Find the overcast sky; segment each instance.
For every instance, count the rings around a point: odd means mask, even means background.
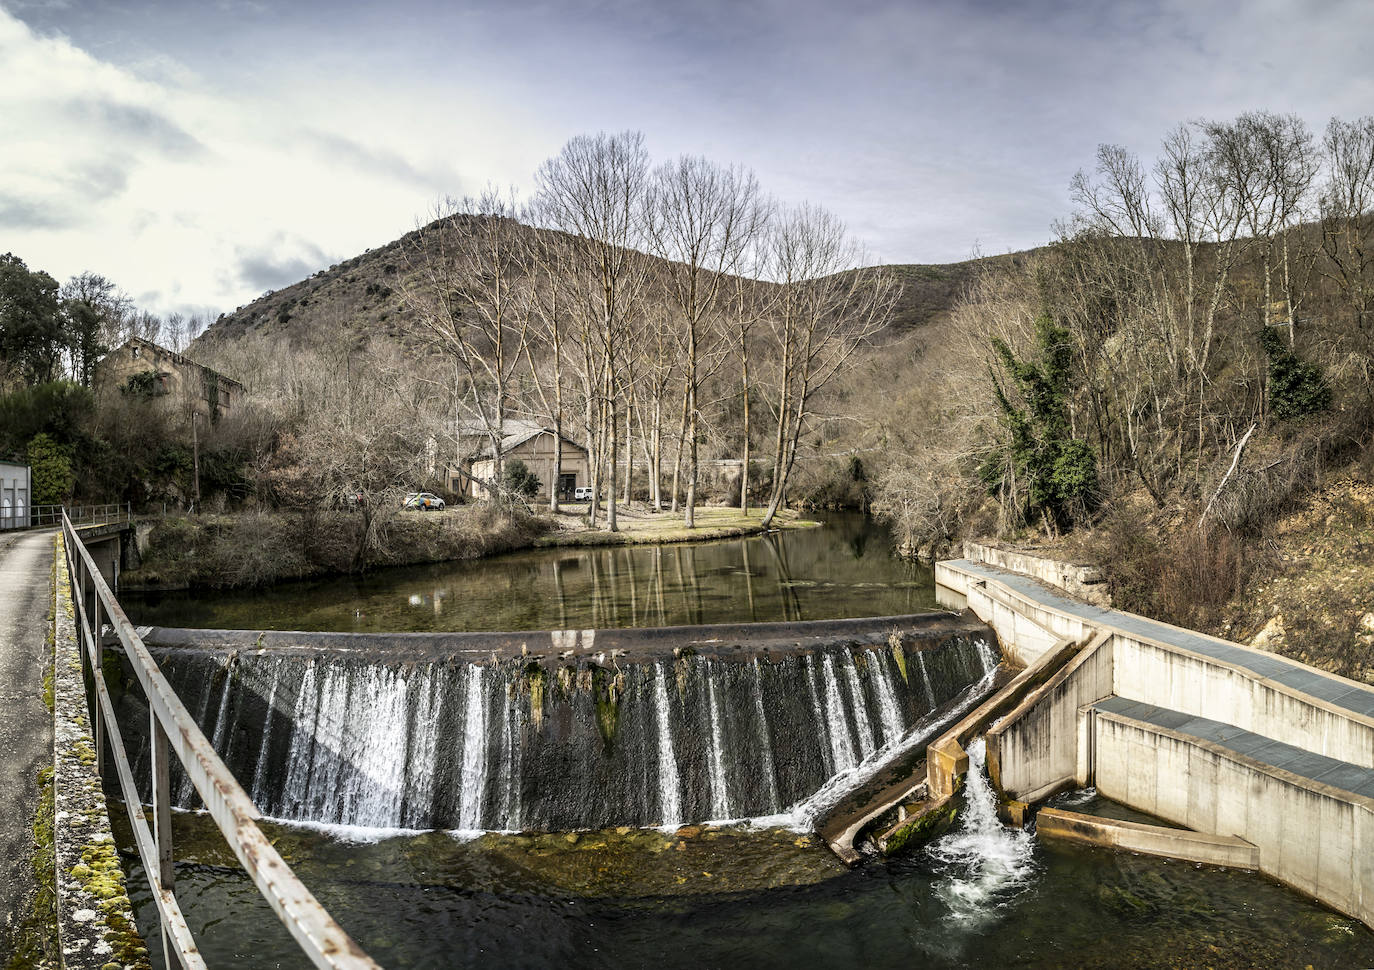
[[[0,247],[61,279],[89,268],[110,278],[152,311],[224,311],[409,231],[440,195],[473,192],[490,182],[527,189],[536,166],[576,133],[640,128],[657,159],[688,152],[753,167],[767,190],[784,201],[810,200],[838,212],[877,262],[942,262],[1040,245],[1070,209],[1067,183],[1105,141],[1149,155],[1169,127],[1193,118],[1228,118],[1251,108],[1298,113],[1318,132],[1329,117],[1374,113],[1374,3],[1367,0],[1163,0],[1159,2],[787,2],[783,0],[468,2],[108,2],[0,0]]]

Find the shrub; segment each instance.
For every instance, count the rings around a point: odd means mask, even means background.
[[[520,459],[513,459],[504,463],[504,470],[503,475],[505,488],[511,493],[528,499],[537,495],[542,484],[538,476]]]
[[[32,469],[32,502],[36,505],[63,505],[70,498],[75,482],[71,449],[58,443],[47,434],[42,433],[33,437],[28,443],[27,449],[28,461]]]
[[[1268,389],[1271,415],[1277,420],[1291,420],[1326,411],[1331,407],[1332,391],[1319,366],[1300,358],[1283,344],[1282,340],[1274,330],[1266,328],[1260,333],[1260,343],[1268,359]]]

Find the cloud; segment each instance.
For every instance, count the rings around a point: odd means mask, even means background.
[[[400,154],[383,148],[373,148],[345,136],[326,131],[306,130],[302,136],[303,140],[315,150],[322,159],[329,163],[348,165],[365,174],[406,181],[419,185],[442,189],[447,182],[451,188],[456,179],[456,173],[445,169],[428,170],[422,169]]]
[[[31,199],[16,198],[5,194],[0,194],[0,225],[9,231],[29,229],[45,230],[66,227],[77,221],[76,214],[64,206],[47,204]]]
[[[256,293],[271,289],[279,289],[300,281],[330,264],[330,257],[324,250],[305,239],[278,234],[274,240],[256,248],[238,249],[234,275],[238,283]]]
[[[144,105],[121,103],[106,99],[84,100],[70,101],[60,109],[76,124],[88,123],[97,126],[102,133],[132,146],[150,148],[158,152],[192,159],[204,151],[204,145],[173,120],[153,109]]]

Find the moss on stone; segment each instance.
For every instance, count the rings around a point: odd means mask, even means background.
[[[926,812],[911,819],[904,825],[889,836],[883,853],[890,856],[908,851],[944,833],[950,828],[958,814],[959,806],[956,799],[951,799],[942,806]]]
[[[614,674],[597,666],[592,673],[597,725],[606,747],[610,747],[617,733],[619,716],[619,697],[624,688],[624,674]]]

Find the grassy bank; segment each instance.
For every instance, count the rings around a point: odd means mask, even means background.
[[[730,507],[699,507],[696,511],[694,528],[689,529],[684,525],[682,513],[654,512],[644,508],[618,509],[618,531],[613,533],[587,527],[581,517],[564,514],[556,517],[559,529],[541,537],[533,543],[538,546],[597,546],[670,543],[730,538],[754,534],[764,531],[762,524],[763,509],[752,509],[746,512]],[[806,519],[794,510],[780,510],[769,528],[806,528],[820,526],[819,522]]]
[[[363,552],[362,516],[346,512],[262,512],[166,518],[153,524],[141,567],[121,573],[121,586],[128,588],[249,587],[290,580],[351,573],[383,567],[475,558],[529,546],[554,525],[545,518],[476,506],[436,513],[402,512],[383,523]]]
[[[589,528],[579,515],[499,511],[487,505],[453,507],[443,512],[401,512],[385,522],[362,554],[362,516],[345,512],[265,512],[174,517],[153,524],[141,567],[121,573],[121,587],[135,589],[237,588],[396,566],[474,559],[524,548],[552,546],[592,546],[695,541],[742,536],[762,531],[760,510],[742,513],[733,508],[699,508],[696,529],[685,529],[680,514],[655,513],[639,508],[621,511],[616,534]],[[774,528],[795,528],[819,525],[785,510],[775,519]]]

